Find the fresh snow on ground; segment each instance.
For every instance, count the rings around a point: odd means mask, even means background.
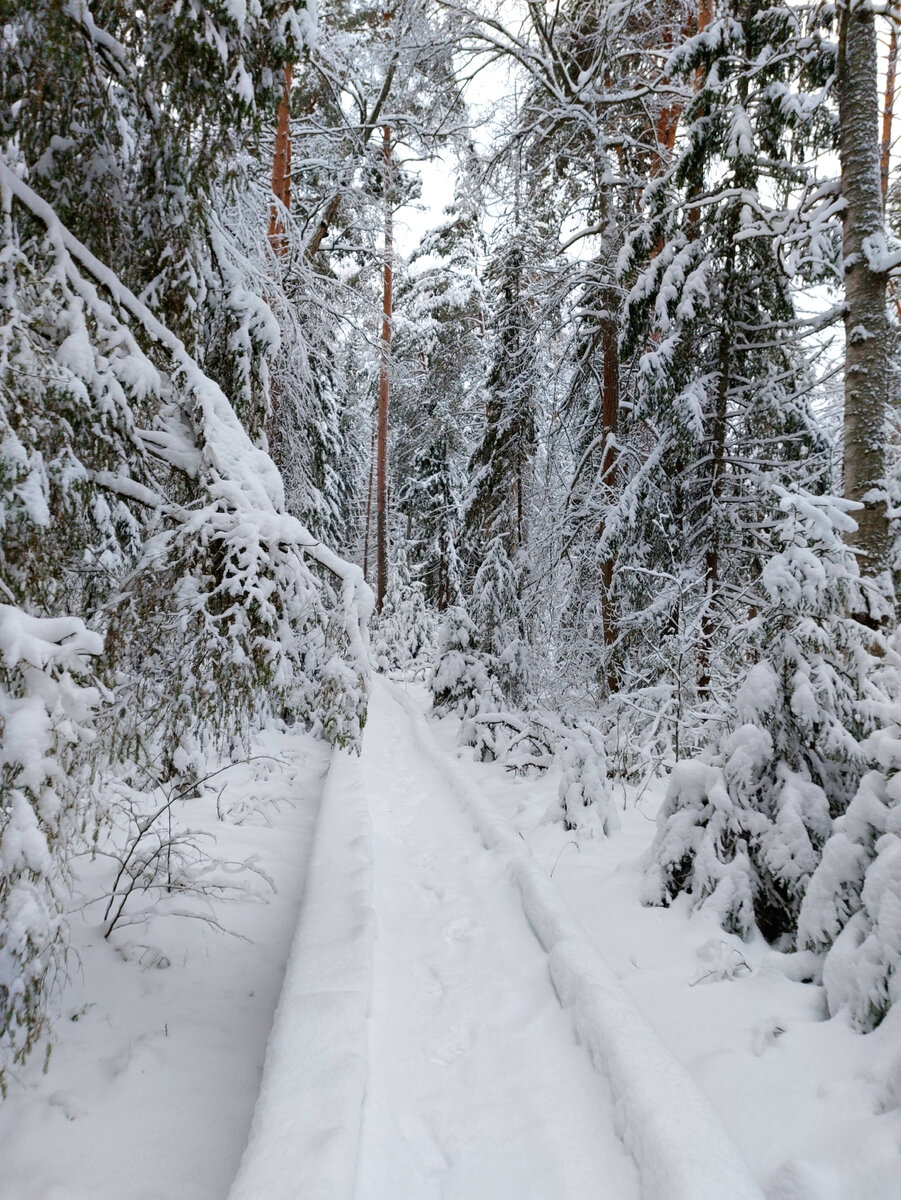
[[[438,742],[520,832],[576,917],[671,1051],[710,1098],[770,1200],[901,1200],[901,1013],[894,1012],[874,1034],[856,1034],[841,1014],[827,1021],[822,988],[790,979],[790,961],[759,939],[748,944],[724,932],[704,910],[690,914],[682,899],[669,909],[641,907],[639,901],[645,856],[655,831],[655,816],[665,790],[663,781],[639,795],[618,787],[622,831],[608,839],[582,838],[542,819],[556,795],[560,775],[554,770],[540,779],[516,777],[498,764],[472,763],[470,750],[457,748],[458,722],[450,717],[434,725]]]
[[[32,1061],[0,1107],[0,1200],[274,1200],[297,1195],[309,1200],[659,1200],[672,1181],[637,1170],[618,1133],[640,1159],[647,1149],[630,1134],[629,1062],[606,1077],[590,1021],[608,1020],[614,990],[601,973],[594,976],[607,999],[589,1015],[560,1007],[561,967],[530,929],[517,887],[528,861],[553,884],[556,924],[579,923],[634,1005],[633,1031],[647,1019],[674,1060],[671,1079],[684,1067],[700,1094],[681,1106],[660,1093],[662,1144],[708,1102],[727,1130],[716,1154],[743,1156],[768,1200],[901,1200],[901,1021],[895,1013],[872,1035],[855,1034],[842,1015],[826,1021],[822,988],[791,979],[791,961],[758,941],[743,943],[679,901],[668,911],[639,905],[642,870],[663,788],[615,790],[622,808],[622,831],[608,839],[582,837],[542,818],[556,796],[560,772],[524,779],[457,747],[458,721],[420,723],[426,692],[378,681],[360,759],[336,752],[319,806],[327,749],[303,735],[268,734],[260,749],[274,758],[232,767],[221,797],[190,802],[186,822],[216,832],[222,857],[256,859],[277,886],[264,903],[221,905],[214,915],[248,940],[225,936],[199,921],[163,915],[102,940],[95,910],[71,914],[72,943],[81,958],[47,1074]],[[546,943],[548,933],[536,909],[529,917]],[[584,989],[592,971],[570,962]],[[692,1144],[685,1161],[704,1161]],[[639,1070],[640,1049],[625,1056]]]
[[[266,1045],[295,928],[328,749],[308,736],[268,734],[254,752],[273,756],[233,767],[217,779],[218,813],[215,798],[191,801],[179,815],[189,826],[216,832],[218,854],[240,860],[254,854],[277,890],[252,876],[259,902],[218,905],[214,915],[240,938],[218,932],[202,921],[173,916],[154,916],[149,928],[131,927],[103,941],[98,910],[70,914],[74,974],[47,1074],[42,1074],[40,1061],[30,1061],[0,1107],[0,1200],[224,1200],[239,1166],[259,1087]]]

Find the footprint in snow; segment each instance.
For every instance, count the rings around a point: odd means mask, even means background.
[[[416,967],[413,973],[415,981],[421,985],[422,991],[428,996],[440,997],[445,994],[446,990],[443,980],[437,971],[431,967]]]
[[[475,921],[468,917],[461,917],[451,920],[444,928],[444,938],[448,943],[470,941],[478,933],[480,928]]]
[[[422,891],[434,897],[440,901],[445,898],[446,890],[444,886],[434,881],[426,880],[420,880],[419,885]]]
[[[67,1120],[74,1121],[86,1115],[86,1110],[70,1093],[63,1091],[57,1091],[48,1097],[48,1102],[52,1107],[60,1109]]]
[[[431,1062],[441,1065],[449,1065],[462,1055],[468,1053],[472,1048],[474,1039],[470,1028],[461,1025],[452,1027],[445,1038],[433,1044],[429,1057]]]

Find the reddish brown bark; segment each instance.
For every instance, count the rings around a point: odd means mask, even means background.
[[[679,122],[682,112],[682,105],[677,99],[672,104],[664,106],[659,113],[655,126],[655,145],[650,164],[649,175],[651,179],[657,178],[662,171],[674,147]],[[663,32],[663,46],[667,51],[671,50],[673,42],[673,28],[666,28]],[[693,31],[689,22],[682,31],[684,37],[691,36]],[[670,82],[666,77],[663,81],[664,87]]]
[[[898,53],[897,32],[893,25],[890,34],[882,122],[882,132],[880,162],[882,196],[884,207],[887,195],[892,137],[893,113]]]
[[[661,109],[655,125],[655,147],[651,160],[649,175],[651,179],[658,177],[666,164],[674,148],[679,124],[683,110],[681,102],[675,101]],[[695,32],[703,32],[713,19],[713,0],[700,0],[696,28],[692,29],[692,22],[687,23],[682,32],[683,37],[689,37]],[[697,68],[694,74],[694,85],[696,92],[703,85],[704,75],[702,68]],[[668,29],[664,35],[664,45],[669,49],[672,44],[672,32]],[[662,241],[655,246],[654,257],[662,248]]]
[[[658,176],[674,147],[678,125],[682,111],[682,106],[677,102],[662,109],[657,120],[655,132],[656,145],[651,165],[650,174],[653,179]]]
[[[377,610],[381,613],[388,585],[388,532],[387,525],[388,509],[387,454],[393,295],[393,217],[390,194],[391,142],[391,129],[385,126],[383,132],[384,198],[385,212],[383,287],[383,304],[377,436],[377,500],[377,585],[376,596]]]
[[[714,13],[714,0],[701,0],[699,7],[697,31],[700,33],[704,31],[713,19]]]
[[[290,210],[291,198],[291,163],[290,96],[293,69],[291,63],[284,66],[284,81],[283,92],[278,111],[272,174],[272,192],[276,202],[271,203],[268,236],[274,253],[278,256],[284,255],[288,249],[282,210]]]
[[[290,209],[291,169],[290,97],[293,69],[290,63],[284,66],[283,91],[278,110],[272,172],[272,193],[274,198],[270,205],[268,236],[273,253],[279,257],[287,252],[287,240],[282,211]],[[273,378],[270,385],[268,424],[269,444],[277,465],[282,466],[282,449],[279,438],[278,415],[280,392],[278,381]]]

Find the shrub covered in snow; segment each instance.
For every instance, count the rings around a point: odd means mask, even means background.
[[[561,817],[566,830],[596,832],[605,836],[619,829],[619,818],[611,795],[601,734],[583,723],[580,729],[561,731],[558,754],[562,770],[557,799],[546,816],[546,820]]]

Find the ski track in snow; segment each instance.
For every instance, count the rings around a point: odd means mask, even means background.
[[[613,1108],[605,1082],[593,1070],[553,992],[545,956],[531,932],[500,855],[486,852],[451,791],[415,743],[407,716],[385,686],[378,682],[364,739],[362,767],[374,827],[374,909],[378,913],[369,1037],[370,1073],[364,1109],[355,1200],[588,1200],[602,1197],[629,1200],[639,1195],[636,1169],[614,1132]]]

